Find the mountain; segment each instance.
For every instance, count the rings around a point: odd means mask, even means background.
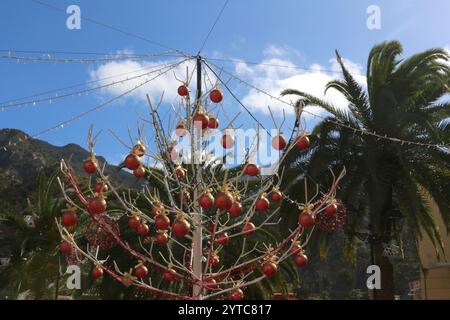
[[[42,169],[49,174],[59,167],[62,158],[71,164],[77,175],[81,176],[88,177],[82,170],[82,164],[85,159],[89,157],[89,152],[78,145],[74,144],[70,144],[60,147],[52,145],[44,141],[32,138],[22,131],[15,129],[2,129],[0,132],[0,146],[7,146],[9,142],[13,143],[20,140],[23,140],[16,145],[0,150],[0,199],[6,201],[15,207],[22,208],[26,205],[26,197],[33,192],[35,187],[37,173]],[[109,176],[116,186],[129,187],[138,187],[139,184],[133,175],[125,171],[121,170],[116,166],[108,164],[103,157],[98,156],[99,164],[102,166],[105,162],[105,174]]]

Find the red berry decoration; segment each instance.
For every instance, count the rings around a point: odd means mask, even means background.
[[[217,118],[210,116],[209,119],[208,124],[208,128],[211,129],[217,129],[219,126],[219,120]]]
[[[103,277],[103,268],[102,268],[99,266],[95,266],[92,271],[91,274],[93,279],[99,279],[99,278]]]
[[[134,176],[137,178],[141,178],[145,177],[146,173],[146,170],[145,169],[141,164],[138,168],[133,171]]]
[[[307,265],[308,263],[308,257],[302,252],[300,252],[295,258],[295,262],[298,266],[303,267]]]
[[[165,271],[163,275],[163,277],[165,281],[170,282],[176,280],[177,276],[176,271],[172,269],[168,269],[170,270]]]
[[[72,247],[70,243],[66,241],[62,241],[59,246],[59,249],[62,253],[67,254],[71,253],[72,251]]]
[[[139,226],[141,225],[140,220],[138,217],[134,216],[132,217],[128,220],[128,226],[133,229],[138,230]]]
[[[200,109],[194,114],[193,118],[193,122],[195,127],[201,129],[205,129],[208,127],[209,123],[209,119],[207,115]]]
[[[221,102],[223,98],[223,94],[220,89],[216,89],[218,88],[211,90],[210,94],[210,98],[212,102],[216,103],[220,103]]]
[[[185,85],[181,85],[179,86],[177,91],[180,96],[184,97],[188,95],[189,93],[188,87]]]
[[[220,259],[218,255],[214,253],[210,255],[209,260],[208,260],[211,267],[215,267],[220,263]]]
[[[233,217],[237,217],[241,215],[243,211],[243,208],[240,202],[236,201],[233,201],[232,206],[228,209],[229,215]]]
[[[178,180],[184,180],[186,175],[186,173],[185,169],[184,169],[180,166],[178,166],[175,170],[175,174]]]
[[[235,288],[231,293],[229,297],[232,300],[242,300],[244,297],[244,295],[243,291],[239,288]]]
[[[155,217],[155,226],[157,230],[166,230],[169,228],[170,224],[170,220],[168,216],[162,213]]]
[[[306,135],[302,135],[304,136],[299,137],[296,142],[296,146],[301,149],[303,150],[308,149],[310,145],[310,141],[308,137]]]
[[[205,285],[206,289],[211,290],[216,290],[218,286],[217,287],[217,283],[215,279],[213,278],[209,278],[205,280]]]
[[[222,138],[221,140],[221,144],[224,149],[229,149],[233,148],[234,144],[234,138],[230,135],[229,134],[225,134]]]
[[[225,246],[227,245],[229,241],[229,237],[227,232],[224,232],[217,235],[215,241],[223,246]]]
[[[134,170],[133,171],[137,169],[141,166],[141,162],[139,157],[137,155],[133,154],[130,154],[125,158],[124,163],[125,167],[130,170]]]
[[[268,199],[263,195],[257,200],[255,205],[256,211],[260,212],[264,212],[268,210],[270,203]]]
[[[108,191],[109,189],[108,185],[104,182],[101,180],[100,180],[96,182],[95,188],[95,192],[98,193],[104,193]]]
[[[139,157],[141,157],[145,154],[146,150],[145,146],[140,142],[138,142],[132,149],[132,154],[134,154]]]
[[[331,216],[334,216],[336,213],[338,208],[336,204],[334,203],[332,203],[328,205],[325,209],[326,213]]]
[[[249,222],[250,223],[245,224],[243,228],[243,231],[245,235],[250,235],[254,233],[255,231],[255,225],[253,223]]]
[[[97,160],[93,157],[91,157],[91,158],[84,161],[83,164],[83,168],[85,172],[89,174],[93,174],[97,172],[98,168],[98,164]]]
[[[205,191],[199,198],[198,201],[199,205],[204,209],[209,209],[213,207],[215,199],[209,191]]]
[[[320,230],[326,232],[333,232],[337,230],[343,226],[345,222],[347,215],[347,210],[345,206],[342,201],[338,199],[334,199],[332,202],[336,207],[336,212],[333,214],[329,214],[326,209],[318,212],[316,216],[316,223]]]
[[[276,150],[283,150],[286,146],[286,142],[285,138],[281,135],[278,135],[273,138],[271,143],[273,148]]]
[[[143,223],[139,225],[137,231],[141,236],[146,236],[149,232],[149,228],[147,224]]]
[[[187,192],[182,192],[184,193],[179,193],[177,197],[177,199],[180,205],[183,203],[185,203],[185,204],[190,202],[191,200],[190,194]]]
[[[215,198],[215,206],[221,210],[229,210],[231,207],[233,203],[233,198],[231,193],[225,190],[218,193]]]
[[[299,242],[297,242],[293,244],[289,251],[291,255],[295,255],[301,252],[302,250],[302,248]]]
[[[263,268],[263,273],[268,277],[274,277],[278,270],[278,268],[277,264],[272,261],[268,261],[264,263]]]
[[[141,264],[136,267],[135,268],[134,272],[135,276],[139,279],[145,278],[148,274],[148,270],[147,267]]]
[[[88,209],[89,213],[96,215],[96,214],[100,214],[106,211],[107,207],[107,204],[105,199],[103,196],[99,195],[100,196],[96,196],[90,199],[88,203]]]
[[[282,196],[281,192],[275,189],[274,189],[271,194],[271,200],[274,202],[278,202],[282,200]]]
[[[304,228],[309,228],[315,225],[315,216],[313,213],[304,211],[304,212],[301,213],[299,217],[299,224]]]
[[[167,232],[159,232],[156,237],[156,239],[155,237],[157,243],[161,245],[163,245],[167,243],[169,239]]]
[[[244,166],[244,173],[245,175],[253,177],[258,175],[260,173],[260,169],[259,168],[256,164],[250,163],[249,163]]]
[[[72,227],[76,225],[77,223],[77,215],[75,211],[70,209],[68,210],[63,211],[61,218],[61,224],[66,227]]]
[[[186,236],[190,231],[190,224],[182,217],[180,217],[176,219],[172,226],[172,233],[176,236],[182,238]]]

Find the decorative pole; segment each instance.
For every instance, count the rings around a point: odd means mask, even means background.
[[[202,210],[200,206],[196,204],[192,213],[192,219],[194,230],[193,229],[192,248],[192,265],[194,276],[198,279],[193,285],[193,299],[202,299],[202,284],[198,282],[203,280],[202,277],[202,258],[203,254],[202,249]],[[193,127],[195,134],[195,142],[192,147],[193,157],[191,157],[191,161],[195,161],[195,187],[193,191],[194,199],[198,199],[201,193],[200,189],[202,185],[201,159],[202,159],[201,150],[202,128],[195,125]],[[196,101],[196,111],[201,108],[202,86],[202,71],[201,56],[197,55],[197,78]]]

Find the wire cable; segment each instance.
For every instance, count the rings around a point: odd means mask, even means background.
[[[199,55],[204,48],[209,38],[215,27],[222,15],[229,1],[230,0],[226,0],[223,5],[214,22],[208,33],[204,39],[204,40],[198,52]]]

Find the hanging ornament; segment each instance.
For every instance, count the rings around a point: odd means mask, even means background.
[[[273,138],[271,143],[273,148],[276,150],[283,150],[286,146],[286,141],[284,137],[280,134]]]
[[[220,259],[218,255],[214,252],[215,253],[211,253],[208,261],[210,266],[214,268],[215,267],[220,263]]]
[[[146,173],[146,168],[145,170],[144,166],[140,165],[138,168],[133,171],[134,176],[137,178],[141,178],[145,177]]]
[[[223,210],[229,210],[231,207],[233,203],[233,198],[232,194],[228,191],[226,187],[216,195],[215,200],[215,205],[218,209]]]
[[[302,251],[302,247],[299,241],[296,241],[292,246],[289,251],[291,255],[296,255]]]
[[[175,174],[178,180],[180,180],[180,181],[185,179],[186,175],[186,170],[180,166],[177,166],[175,170]]]
[[[97,172],[98,168],[98,163],[97,159],[93,156],[91,156],[91,157],[83,162],[83,168],[85,172],[89,174],[93,174]]]
[[[131,153],[139,157],[141,157],[145,155],[146,149],[142,142],[141,141],[137,141],[139,142],[133,147]]]
[[[198,201],[199,205],[204,209],[209,209],[213,207],[215,199],[209,190],[205,190],[199,198]]]
[[[278,267],[276,263],[274,261],[270,260],[270,261],[265,262],[263,266],[263,273],[268,277],[273,277],[278,271]]]
[[[161,245],[163,245],[167,243],[169,239],[167,232],[160,230],[156,236],[156,242]]]
[[[103,273],[103,268],[99,266],[95,266],[92,270],[91,275],[93,279],[98,279],[103,277],[104,271]]]
[[[229,297],[231,301],[232,300],[242,300],[244,298],[244,294],[242,290],[239,288],[235,288],[231,293]]]
[[[233,148],[234,144],[234,140],[233,136],[227,133],[222,137],[221,142],[221,144],[224,149],[229,149]]]
[[[133,215],[128,221],[128,226],[133,229],[138,230],[138,229],[140,225],[141,224],[140,219],[137,215]]]
[[[109,189],[108,185],[101,179],[97,179],[95,187],[95,192],[98,193],[106,193]]]
[[[139,279],[145,278],[148,274],[148,268],[140,262],[135,268],[134,271],[134,275]]]
[[[225,246],[228,244],[229,240],[229,236],[227,232],[222,232],[217,235],[215,241],[220,244],[220,245]]]
[[[177,91],[180,96],[185,97],[189,94],[189,90],[187,86],[183,84],[179,86]]]
[[[308,257],[302,252],[300,252],[295,258],[295,262],[298,266],[303,267],[307,265],[308,263]]]
[[[76,225],[77,223],[78,218],[77,217],[77,213],[75,212],[75,208],[70,208],[63,210],[61,217],[61,224],[66,227],[72,227]]]
[[[125,158],[124,163],[125,167],[128,169],[133,171],[137,169],[141,166],[141,162],[139,157],[137,155],[133,154],[130,154]]]
[[[209,119],[207,115],[203,112],[203,110],[199,107],[193,117],[193,123],[196,128],[201,129],[203,130],[207,128],[209,123]]]
[[[72,251],[72,247],[70,243],[66,241],[62,241],[59,246],[59,249],[62,253],[67,254],[71,252]]]
[[[120,229],[118,223],[113,219],[107,215],[103,215],[96,217],[97,221],[93,220],[86,226],[85,236],[92,248],[93,247],[98,247],[103,250],[107,250],[115,246],[117,242],[116,239],[120,237]]]
[[[218,287],[217,284],[216,280],[213,278],[209,278],[204,280],[204,285],[206,289],[211,290],[217,290]]]
[[[106,211],[107,207],[107,204],[105,198],[104,199],[103,195],[98,195],[90,198],[88,204],[88,212],[95,215],[100,214]]]
[[[147,224],[145,223],[141,223],[138,227],[137,232],[142,236],[146,236],[149,232],[149,228]]]
[[[343,226],[345,222],[347,215],[347,211],[346,207],[340,199],[334,199],[332,204],[336,205],[336,211],[334,214],[330,215],[326,210],[322,210],[317,213],[316,218],[316,223],[321,231],[328,232],[333,232],[337,230]]]
[[[268,199],[266,198],[264,194],[263,194],[256,200],[255,207],[256,211],[260,212],[264,212],[267,211],[270,205],[270,203]]]
[[[220,103],[221,102],[223,98],[223,94],[221,90],[217,88],[211,90],[210,94],[210,98],[212,102],[216,103]]]
[[[156,202],[154,206],[153,207],[151,212],[153,217],[155,217],[164,211],[164,209],[161,203],[160,202]]]
[[[183,192],[178,194],[177,199],[180,205],[183,203],[186,204],[190,203],[191,199],[189,192],[185,191]]]
[[[334,199],[332,199],[327,206],[326,205],[325,211],[328,215],[333,216],[336,214],[338,208],[337,203],[338,202]]]
[[[315,225],[315,217],[314,213],[305,211],[304,211],[300,214],[299,219],[299,224],[304,228],[310,228]]]
[[[165,281],[170,282],[176,280],[177,276],[177,275],[176,271],[170,268],[168,270],[163,273],[163,277]]]
[[[299,137],[296,142],[296,146],[301,149],[304,150],[308,149],[310,145],[310,141],[308,137],[309,136],[303,135]]]
[[[169,228],[170,224],[170,220],[168,216],[166,214],[162,213],[155,217],[155,226],[157,230],[166,230]]]
[[[271,193],[271,200],[274,202],[278,202],[282,200],[282,195],[280,191],[278,189],[274,188]]]
[[[245,224],[243,228],[243,231],[245,235],[252,235],[255,231],[255,225],[251,222],[249,222]]]
[[[210,129],[217,129],[219,126],[219,120],[216,118],[212,116],[209,116],[208,127]]]
[[[132,276],[131,273],[125,273],[121,281],[122,283],[125,287],[129,287],[133,282],[135,278],[135,277]]]
[[[259,175],[260,171],[259,167],[255,164],[251,163],[248,163],[244,165],[244,169],[243,170],[244,174],[248,176],[254,177],[258,175]]]
[[[174,222],[172,226],[172,233],[176,236],[182,238],[186,236],[191,230],[190,229],[190,225],[185,219],[183,214],[179,214]]]
[[[242,204],[239,202],[235,200],[234,200],[231,206],[228,210],[228,213],[233,217],[238,217],[242,214],[243,210]]]

